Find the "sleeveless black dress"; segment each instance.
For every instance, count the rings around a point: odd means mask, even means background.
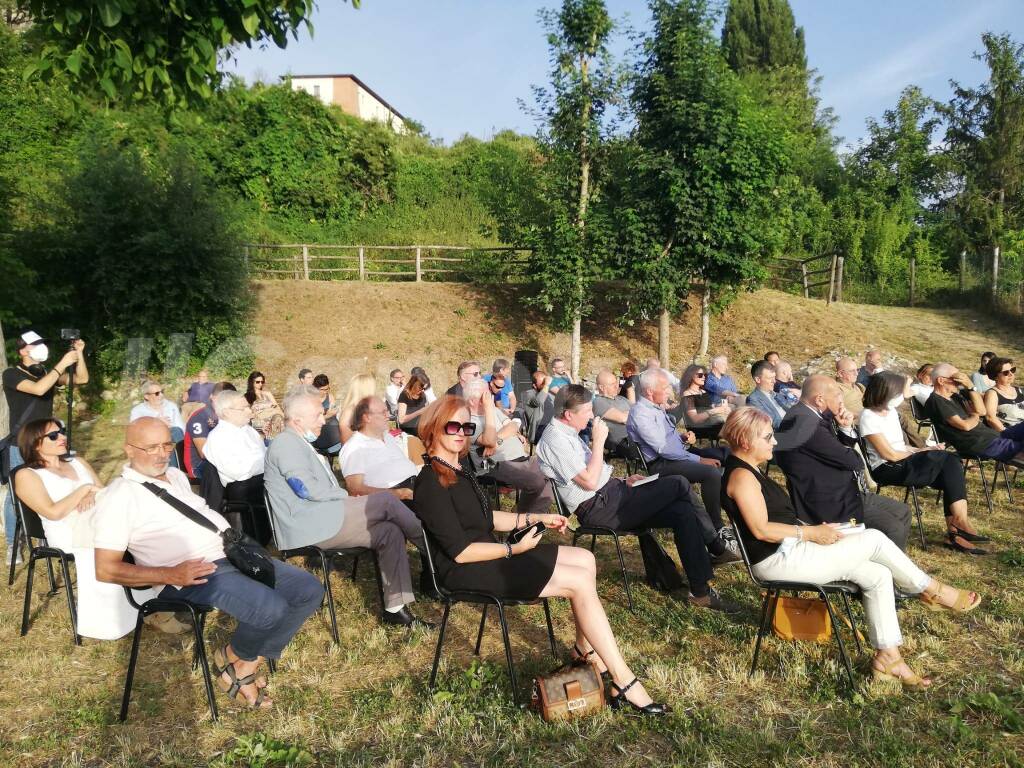
[[[557,556],[558,545],[542,542],[532,549],[511,557],[472,563],[456,563],[454,559],[471,543],[497,543],[493,529],[493,512],[477,493],[471,480],[462,472],[457,473],[457,482],[448,489],[441,485],[432,463],[428,463],[419,473],[414,486],[414,509],[422,524],[437,545],[432,548],[438,577],[442,585],[449,590],[471,589],[485,591],[507,599],[535,600],[550,580]]]
[[[800,525],[787,493],[780,485],[744,461],[731,454],[726,459],[721,494],[722,506],[726,511],[749,556],[751,565],[757,564],[776,553],[779,544],[760,540],[754,537],[742,516],[735,501],[726,494],[731,474],[738,469],[747,469],[758,479],[766,505],[769,522],[791,525]]]

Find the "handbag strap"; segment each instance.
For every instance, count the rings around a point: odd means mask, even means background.
[[[194,523],[219,535],[222,532],[213,523],[194,509],[171,494],[165,489],[161,488],[150,482],[145,482],[140,484],[163,501]]]

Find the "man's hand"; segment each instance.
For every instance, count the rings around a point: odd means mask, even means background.
[[[398,499],[403,500],[413,500],[413,490],[409,488],[398,488],[396,489],[391,489],[391,491]]]
[[[55,366],[59,373],[63,374],[69,366],[78,363],[78,351],[73,349],[65,353]]]
[[[599,417],[594,417],[592,427],[593,444],[603,444],[608,436],[608,427],[604,420]]]
[[[839,426],[845,428],[849,428],[853,423],[854,419],[854,415],[842,405],[840,405],[840,409],[838,413],[834,414],[834,418]]]
[[[689,430],[683,434],[684,439],[687,444],[692,445],[696,443],[697,439],[695,433]]]
[[[637,482],[645,478],[646,476],[639,474],[631,475],[625,479],[627,486],[631,487]]]
[[[718,460],[713,458],[706,458],[702,457],[699,459],[699,463],[715,467],[720,467],[722,463]]]
[[[953,378],[961,387],[969,390],[973,389],[973,384],[970,378],[962,371],[959,371]]]
[[[192,586],[206,583],[207,579],[201,577],[211,575],[217,568],[215,564],[207,562],[201,559],[192,559],[168,569],[169,573],[167,583],[177,586]]]
[[[72,344],[72,348],[80,355],[84,352],[85,346],[85,342],[81,339],[76,339]]]
[[[529,450],[529,443],[526,437],[521,433],[517,433],[516,436],[521,443],[524,449]]]
[[[566,530],[568,523],[568,519],[558,514],[546,514],[536,516],[537,521],[543,522],[546,527],[561,533]]]
[[[482,455],[486,458],[493,456],[496,451],[496,446],[488,446],[483,448]]]

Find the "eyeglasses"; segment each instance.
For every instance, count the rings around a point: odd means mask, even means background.
[[[1007,374],[1016,373],[1017,369],[1015,366],[1001,371],[1000,371],[999,375],[1003,375]]]
[[[175,445],[173,442],[167,442],[145,447],[128,444],[132,447],[145,453],[150,456],[156,456],[162,453],[168,454],[174,451]]]
[[[60,427],[59,429],[48,432],[42,436],[52,441],[56,442],[61,435],[66,435],[66,430],[64,427]]]
[[[476,424],[472,422],[461,423],[456,421],[448,421],[444,426],[445,434],[452,436],[460,433],[465,436],[474,436],[476,429]]]

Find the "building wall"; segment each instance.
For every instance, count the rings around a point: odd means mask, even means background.
[[[333,87],[334,98],[333,103],[341,108],[344,113],[361,118],[359,107],[358,91],[361,90],[353,80],[349,78],[334,78],[334,89]]]
[[[376,120],[389,125],[398,133],[404,133],[406,129],[403,120],[385,105],[351,78],[329,77],[325,78],[292,78],[291,82],[293,90],[301,90],[318,97],[322,103],[336,105],[345,113],[366,120]]]
[[[355,84],[358,95],[358,116],[367,120],[376,120],[391,126],[397,133],[402,133],[406,130],[403,121],[385,105],[364,89]]]
[[[302,90],[310,94],[318,97],[322,103],[329,104],[334,102],[335,96],[335,78],[313,78],[309,79],[292,79],[292,90]],[[317,95],[316,87],[320,87]]]

